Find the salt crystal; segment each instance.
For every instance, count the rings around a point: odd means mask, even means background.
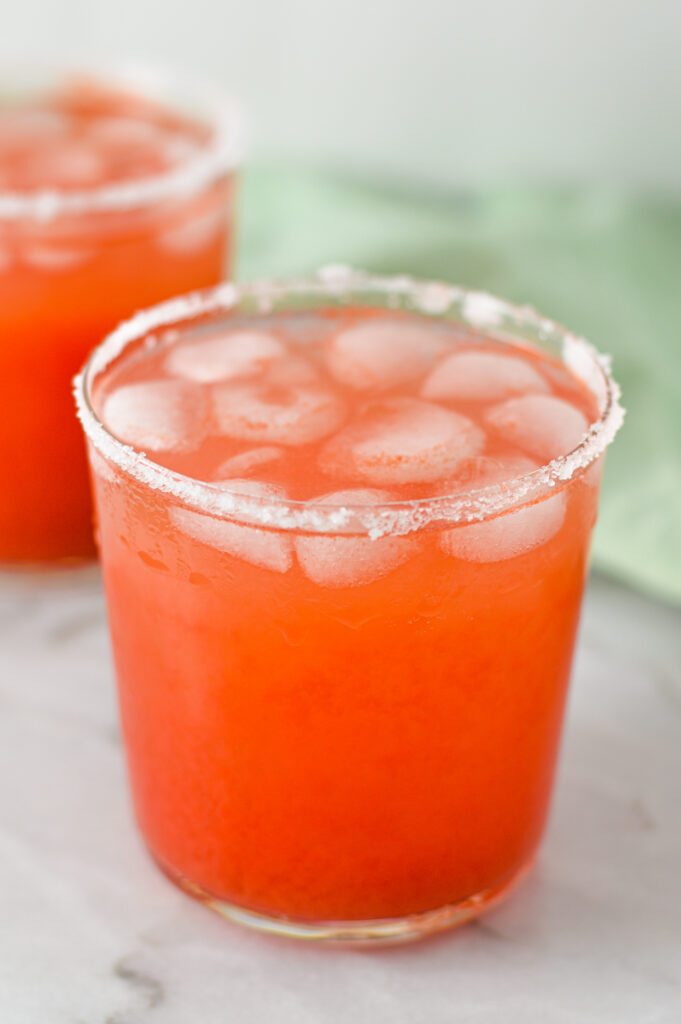
[[[481,292],[467,292],[462,303],[462,316],[468,323],[481,328],[488,328],[500,326],[508,311],[508,306],[501,300],[487,293]]]

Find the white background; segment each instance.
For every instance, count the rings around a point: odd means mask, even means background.
[[[681,192],[681,2],[677,0],[317,0],[21,0],[1,0],[0,59],[16,61],[35,54],[148,57],[159,63],[183,66],[230,86],[244,99],[254,120],[254,155],[291,159],[455,187],[512,180],[594,180]]]

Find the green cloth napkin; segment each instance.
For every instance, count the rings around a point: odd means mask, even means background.
[[[663,598],[681,602],[681,323],[679,295],[681,288],[681,205],[652,200],[636,200],[609,190],[542,191],[511,188],[457,197],[409,192],[318,172],[287,167],[256,167],[245,175],[242,198],[238,276],[245,279],[310,271],[325,263],[343,262],[362,269],[439,278],[489,291],[522,304],[527,303],[589,338],[600,350],[613,354],[615,376],[621,383],[628,416],[608,455],[601,512],[593,549],[597,567]]]

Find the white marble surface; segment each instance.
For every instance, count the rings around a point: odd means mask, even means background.
[[[414,946],[367,952],[310,948],[237,930],[175,890],[151,865],[132,826],[117,728],[103,602],[94,569],[62,577],[0,577],[0,1024],[280,1024],[384,1024],[549,1024],[611,1022],[618,1024],[678,1024],[681,1020],[681,614],[601,580],[593,580],[586,605],[563,757],[550,829],[535,873],[508,903],[466,928]]]

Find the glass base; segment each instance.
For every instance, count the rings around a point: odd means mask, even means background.
[[[417,940],[461,925],[472,920],[502,900],[525,878],[531,867],[531,863],[524,866],[507,882],[498,888],[485,890],[458,903],[403,917],[372,920],[304,922],[286,917],[271,917],[216,898],[197,885],[169,870],[165,865],[160,865],[165,874],[183,890],[221,916],[234,923],[262,933],[300,940],[349,945],[395,944]]]
[[[70,576],[98,565],[97,555],[94,551],[90,554],[70,556],[62,556],[40,560],[23,559],[7,560],[0,556],[0,574],[10,576],[43,576],[56,579],[62,576]]]

